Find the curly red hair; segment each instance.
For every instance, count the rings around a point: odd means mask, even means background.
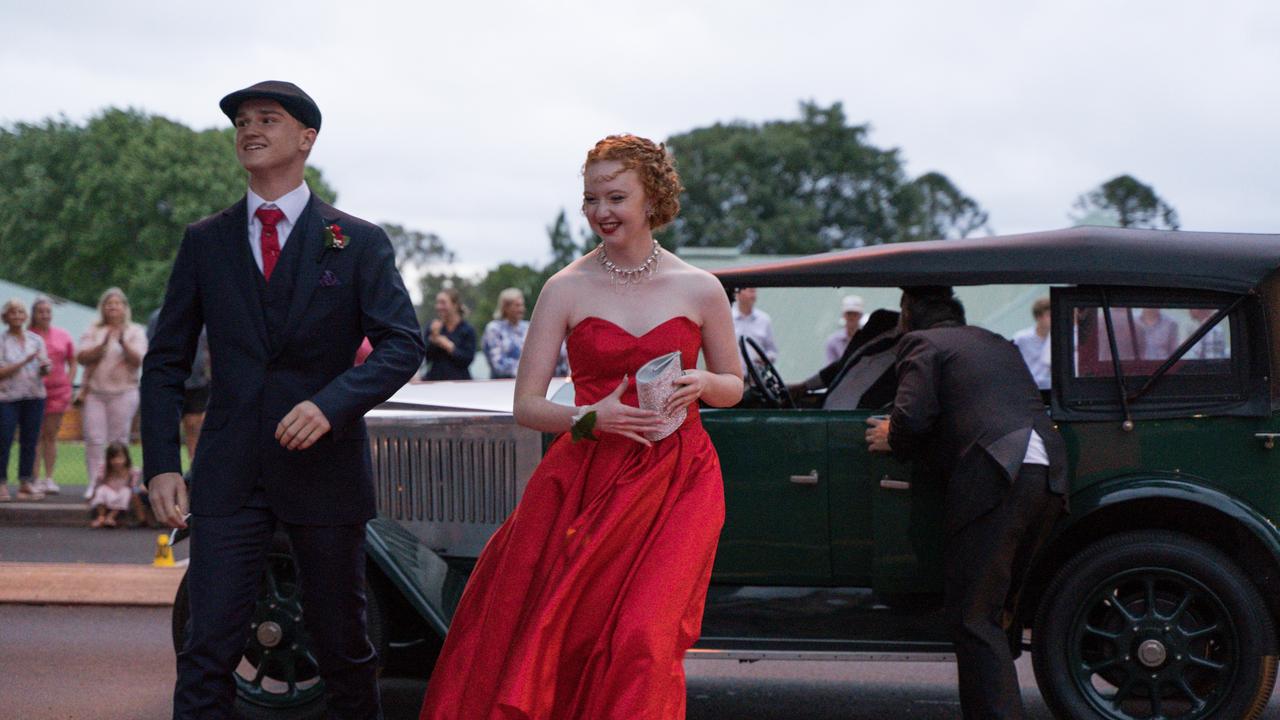
[[[671,155],[663,144],[659,144],[645,138],[629,134],[609,135],[597,143],[588,153],[583,168],[584,175],[588,166],[595,162],[614,161],[621,163],[624,169],[636,171],[650,206],[649,225],[651,229],[658,229],[673,221],[680,211],[679,195],[684,190]]]

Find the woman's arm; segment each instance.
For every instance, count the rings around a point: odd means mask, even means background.
[[[93,365],[100,361],[106,353],[112,338],[112,332],[109,328],[105,333],[101,343],[95,346],[91,346],[92,328],[81,340],[81,349],[75,358],[81,365]]]
[[[730,307],[727,295],[718,281],[708,273],[698,272],[690,281],[690,292],[695,294],[694,301],[699,309],[702,321],[701,329],[703,352],[706,362],[706,370],[692,369],[676,381],[681,387],[671,397],[666,408],[667,413],[699,399],[712,407],[731,407],[741,400],[743,389],[742,367],[738,356]]]
[[[33,352],[27,356],[24,360],[9,364],[0,364],[0,381],[15,375],[29,362],[37,357],[37,353]]]
[[[449,339],[451,348],[447,348],[452,362],[460,368],[468,368],[474,360],[476,349],[476,335],[474,327],[464,320],[458,326],[457,338],[456,342]]]
[[[122,329],[119,341],[124,354],[126,363],[135,367],[140,366],[146,353],[147,345],[145,334],[140,326],[132,325]]]

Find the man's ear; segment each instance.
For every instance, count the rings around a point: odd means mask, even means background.
[[[316,129],[312,128],[306,128],[302,134],[300,142],[300,150],[309,152],[313,146],[318,133]]]

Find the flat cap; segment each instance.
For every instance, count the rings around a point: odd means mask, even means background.
[[[234,124],[239,106],[246,100],[260,98],[275,100],[292,116],[305,126],[319,131],[321,124],[321,113],[316,103],[297,85],[285,81],[267,80],[231,93],[222,98],[219,104],[220,108]]]

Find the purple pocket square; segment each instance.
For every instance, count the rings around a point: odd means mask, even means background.
[[[336,274],[330,270],[326,270],[320,275],[318,285],[322,287],[334,287],[342,284]]]

